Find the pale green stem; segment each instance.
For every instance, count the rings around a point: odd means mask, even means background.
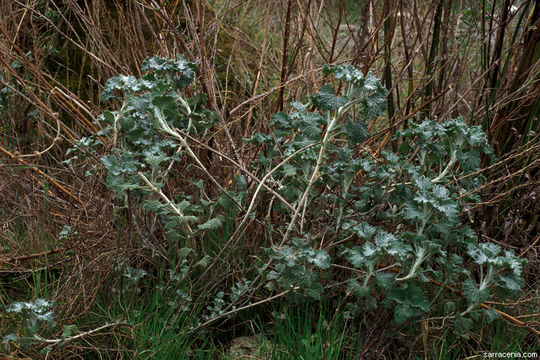
[[[413,278],[417,275],[416,273],[418,269],[425,259],[427,254],[427,250],[425,247],[421,247],[416,253],[416,259],[408,274],[404,277],[401,278],[397,278],[396,281],[405,281]]]
[[[165,202],[173,211],[175,214],[181,217],[185,217],[182,211],[176,207],[176,205],[159,189],[141,172],[138,172],[139,177],[143,180],[150,189],[161,197]],[[192,237],[193,239],[193,231],[187,222],[186,223],[186,228],[191,239]]]
[[[457,150],[453,150],[451,154],[451,157],[449,162],[444,170],[435,178],[431,180],[433,184],[434,183],[440,182],[448,173],[455,164],[457,161]]]
[[[35,339],[42,342],[54,345],[61,343],[64,343],[78,339],[86,336],[100,331],[110,327],[123,325],[127,323],[119,321],[114,323],[106,324],[92,330],[82,332],[76,335],[64,338],[58,339],[47,339],[40,336],[36,334],[32,337]]]
[[[178,95],[177,99],[178,99],[181,104],[185,109],[188,117],[192,112],[192,111],[189,105],[182,96]],[[192,126],[192,120],[190,117],[188,121],[187,131],[188,133]]]
[[[364,278],[363,286],[365,287],[367,286],[370,279],[373,274],[373,265],[371,265],[368,267],[368,271],[365,280]]]
[[[160,129],[164,132],[179,140],[181,144],[186,150],[189,156],[193,158],[197,164],[216,186],[228,197],[241,209],[242,207],[235,198],[226,191],[217,180],[213,177],[191,149],[185,138],[176,131],[171,128],[164,118],[164,115],[160,112],[156,111],[155,114],[159,124]]]
[[[348,191],[352,180],[350,181],[349,182],[346,178],[343,189],[343,202],[340,204],[339,209],[338,216],[336,224],[336,230],[334,231],[338,232],[341,225],[342,218],[345,205],[345,201],[347,200]]]
[[[488,288],[492,283],[494,279],[495,273],[494,269],[492,265],[488,265],[488,269],[486,273],[485,277],[482,278],[479,287],[479,291],[482,291]],[[472,303],[463,313],[462,311],[461,316],[465,315],[474,309],[477,305],[476,303]]]
[[[417,232],[420,235],[422,235],[426,225],[427,225],[428,222],[430,217],[431,217],[431,211],[428,216],[427,216],[423,219]],[[423,209],[425,213],[428,213],[427,204],[424,203],[423,205]]]
[[[306,205],[309,193],[312,187],[318,178],[319,176],[319,171],[323,161],[326,148],[332,136],[332,133],[335,127],[342,115],[356,103],[354,100],[343,107],[338,108],[335,116],[329,120],[329,125],[323,138],[321,147],[315,166],[308,184],[298,204],[298,205],[280,245],[283,245],[287,240],[291,231],[295,224],[299,214],[302,209]]]
[[[272,169],[262,178],[251,200],[250,204],[242,221],[237,228],[240,229],[246,221],[253,208],[255,204],[256,199],[259,193],[267,180],[279,169],[285,164],[293,158],[302,152],[316,145],[317,144],[311,144],[296,151],[290,155]]]
[[[123,115],[125,108],[127,105],[127,100],[124,100],[122,106],[114,118],[113,129],[113,138],[112,143],[114,148],[116,145],[118,134],[118,122],[119,120]]]

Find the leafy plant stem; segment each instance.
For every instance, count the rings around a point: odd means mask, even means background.
[[[98,332],[107,328],[122,325],[127,325],[127,323],[122,321],[106,324],[94,329],[84,332],[78,334],[67,338],[57,339],[46,339],[39,336],[35,334],[33,338],[39,341],[55,345],[60,343],[64,343],[75,340],[94,333]]]
[[[178,96],[177,98],[183,107],[184,107],[188,117],[190,117],[189,118],[187,129],[188,133],[189,131],[193,125],[192,123],[192,119],[189,115],[193,112],[192,111],[189,105],[182,96]]]
[[[343,185],[343,202],[339,205],[338,216],[336,223],[336,232],[340,229],[344,210],[345,204],[350,186],[354,177],[352,175],[350,178],[346,178]]]
[[[338,212],[338,218],[337,218],[335,231],[337,232],[340,229],[341,225],[342,218],[345,204],[343,203],[341,204],[340,204]],[[347,194],[344,194],[344,199],[343,199],[344,201],[346,197],[345,195]]]
[[[492,264],[491,266],[491,263],[488,267],[486,274],[481,279],[481,281],[479,287],[479,291],[482,291],[490,287],[494,279],[496,272]],[[478,304],[474,303],[469,305],[467,309],[461,313],[461,317],[465,315],[474,309],[477,305]]]
[[[374,266],[375,265],[370,265],[367,270],[367,273],[365,278],[363,282],[363,286],[365,287],[367,286],[370,279],[373,274]]]
[[[451,157],[449,162],[443,171],[435,178],[431,180],[433,183],[437,183],[441,181],[448,173],[457,161],[457,151],[458,150],[454,149],[451,154]]]
[[[212,148],[188,134],[184,133],[179,130],[176,130],[180,133],[204,148],[218,155],[227,160],[237,167],[245,174],[252,179],[258,183],[268,191],[274,196],[280,200],[284,205],[292,211],[294,211],[294,207],[285,199],[281,195],[275,191],[265,183],[265,181],[259,179],[245,168],[244,166],[232,159],[223,153]],[[296,155],[300,152],[305,150],[315,145],[317,144],[311,144],[305,147],[300,149],[296,152],[290,155],[291,158]]]
[[[306,146],[296,151],[290,155],[278,164],[271,170],[261,179],[257,188],[251,200],[250,204],[242,221],[237,229],[241,229],[249,216],[249,215],[253,209],[256,200],[259,193],[266,182],[271,176],[285,164],[293,158],[302,152],[318,144],[314,143]]]
[[[416,252],[416,259],[408,274],[404,277],[400,278],[396,278],[396,281],[406,281],[415,277],[418,269],[425,259],[426,259],[427,255],[427,249],[424,247],[420,247]]]
[[[220,314],[219,315],[208,320],[204,323],[190,329],[189,332],[194,332],[201,328],[203,328],[219,319],[233,314],[262,304],[276,299],[281,297],[296,289],[292,288],[290,288],[273,296],[264,299],[257,302],[246,305]]]
[[[427,213],[428,215],[422,219],[420,226],[419,230],[418,228],[418,233],[419,235],[423,234],[425,227],[426,226],[428,222],[430,217],[430,212],[428,211],[426,203],[425,205],[424,203],[423,208],[424,213]]]
[[[158,121],[159,127],[162,131],[166,133],[179,140],[186,150],[187,153],[194,159],[197,164],[203,171],[220,190],[234,202],[239,209],[242,209],[242,205],[227,191],[223,188],[219,182],[213,177],[202,163],[197,156],[192,150],[185,138],[176,131],[172,129],[166,121],[163,114],[156,110],[156,117]]]
[[[124,111],[128,103],[127,99],[125,99],[120,109],[114,118],[113,131],[113,138],[112,140],[113,146],[116,146],[117,139],[118,133],[118,122],[120,118],[124,116]]]
[[[287,242],[290,232],[294,226],[301,210],[306,204],[309,193],[312,187],[319,176],[319,171],[322,164],[325,152],[328,144],[332,136],[332,132],[338,121],[346,111],[352,107],[356,103],[360,101],[358,99],[348,103],[345,105],[338,108],[334,117],[330,119],[330,112],[328,116],[329,124],[323,139],[317,160],[308,184],[301,198],[290,222],[286,232],[281,242],[280,246]]]
[[[176,207],[172,201],[146,177],[143,173],[139,171],[138,174],[140,178],[144,181],[151,190],[160,196],[173,211],[176,214],[181,217],[185,216],[184,215],[182,211]],[[190,237],[191,239],[193,235],[193,231],[187,222],[186,224],[186,228]]]
[[[290,160],[300,153],[313,146],[318,145],[315,143],[304,147],[298,150],[289,156],[277,165],[270,171],[260,180],[259,185],[256,190],[253,196],[247,211],[244,217],[234,233],[231,236],[228,242],[223,246],[221,251],[215,256],[219,258],[228,246],[238,237],[242,234],[244,229],[244,225],[248,218],[253,208],[258,194],[263,186],[267,186],[265,184],[266,180],[282,166]],[[259,273],[252,282],[253,285],[260,279],[265,272],[271,265],[273,263],[273,259],[270,259],[266,264],[259,272]],[[236,302],[244,296],[249,290],[247,287],[237,298],[237,300],[230,303],[225,309],[226,310],[233,307]],[[210,266],[206,269],[205,274],[210,270],[212,266]]]

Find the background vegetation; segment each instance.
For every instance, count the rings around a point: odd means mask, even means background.
[[[308,359],[393,358],[455,359],[481,357],[483,351],[535,351],[539,342],[539,221],[540,9],[536,1],[311,0],[107,1],[2,0],[0,32],[0,250],[0,330],[8,358],[235,358],[242,345],[257,357]],[[348,63],[381,79],[386,94],[386,112],[369,120],[370,137],[362,139],[355,149],[380,162],[386,151],[398,151],[399,141],[392,141],[396,133],[428,118],[443,122],[461,115],[469,125],[480,125],[497,156],[493,164],[482,156],[480,172],[486,179],[472,190],[481,200],[468,205],[459,216],[473,229],[480,243],[492,242],[528,261],[522,272],[523,290],[512,299],[491,298],[483,304],[505,314],[491,323],[483,312],[472,327],[460,328],[438,312],[419,313],[404,326],[393,322],[393,307],[348,316],[349,292],[334,291],[330,279],[320,300],[291,298],[290,290],[274,289],[256,274],[270,255],[278,264],[281,256],[264,250],[289,238],[290,214],[274,206],[281,189],[275,184],[262,191],[250,217],[245,211],[266,171],[258,165],[265,148],[256,141],[243,141],[256,135],[274,133],[273,113],[290,110],[290,101],[306,102],[332,79],[323,73],[323,65]],[[193,84],[182,91],[206,125],[193,135],[183,134],[193,154],[173,161],[158,191],[144,193],[149,197],[182,195],[194,205],[196,236],[190,236],[188,226],[167,224],[163,218],[143,207],[132,191],[119,198],[110,185],[102,156],[115,153],[122,143],[106,126],[106,111],[119,111],[123,95],[112,101],[101,98],[107,80],[120,74],[140,77],[149,72],[141,66],[146,57],[175,58],[179,54],[197,65]],[[311,249],[333,251],[322,230],[337,227],[322,215],[310,217]],[[359,186],[369,178],[360,172],[353,182]],[[334,80],[337,94],[345,86]],[[294,237],[306,234],[293,228]],[[309,210],[321,205],[315,200]],[[262,284],[251,288],[248,281]],[[173,235],[184,240],[171,241]]]

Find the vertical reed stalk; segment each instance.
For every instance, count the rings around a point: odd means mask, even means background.
[[[286,80],[288,72],[287,68],[288,64],[288,53],[291,22],[292,0],[287,0],[287,7],[285,19],[284,33],[283,37],[282,58],[281,62],[280,83],[281,86],[278,93],[277,108],[278,112],[283,110],[284,94],[284,84]]]
[[[433,32],[431,44],[428,61],[427,60],[425,75],[427,83],[424,90],[424,103],[428,103],[433,96],[433,92],[434,72],[435,62],[437,55],[440,43],[440,39],[441,19],[444,2],[443,0],[439,0],[436,7],[433,23]],[[422,112],[421,118],[424,119],[431,116],[431,104],[428,104]]]

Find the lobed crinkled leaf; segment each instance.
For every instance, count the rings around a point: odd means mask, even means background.
[[[330,268],[330,257],[326,250],[316,250],[318,251],[314,251],[314,253],[308,260],[312,263],[318,268],[322,269],[326,269]]]
[[[301,112],[294,112],[289,115],[289,119],[293,121],[293,125],[296,129],[301,130],[302,135],[304,135],[307,139],[316,141],[320,139],[321,131],[319,127],[323,122],[320,114],[312,112],[307,113]],[[295,142],[299,142],[299,139],[295,138]],[[302,147],[306,145],[305,143]]]
[[[292,128],[292,123],[290,117],[289,119],[289,115],[283,112],[278,112],[280,113],[276,113],[271,116],[271,121],[273,126],[278,128],[285,129],[287,130]]]
[[[364,80],[364,75],[360,70],[349,64],[342,64],[335,66],[325,65],[323,68],[323,73],[327,75],[333,73],[336,79],[345,81],[350,82],[354,82],[358,83]]]
[[[218,216],[207,221],[203,224],[202,224],[197,227],[201,230],[215,230],[221,228],[224,218],[222,215],[218,215]]]
[[[492,308],[488,308],[490,309],[482,309],[485,315],[486,313],[488,323],[491,323],[496,320],[499,319],[499,314]]]
[[[471,303],[480,303],[486,301],[489,297],[489,290],[485,289],[480,290],[477,286],[476,282],[471,279],[467,279],[463,282],[462,289],[463,293],[467,299]]]
[[[396,283],[395,280],[396,277],[395,274],[383,272],[377,272],[375,276],[377,285],[386,290],[388,290],[394,287]]]
[[[354,267],[359,268],[363,267],[366,264],[367,256],[365,256],[363,251],[361,247],[357,246],[351,249],[347,249],[344,251],[344,255],[345,255],[347,259]],[[369,255],[376,253],[374,252]]]
[[[261,133],[256,133],[251,136],[251,137],[243,139],[243,141],[259,145],[263,144],[268,143],[272,140],[272,136],[270,135],[265,134]]]
[[[510,251],[505,251],[504,256],[499,256],[501,249],[498,245],[491,243],[486,243],[474,244],[468,244],[468,253],[475,262],[481,265],[487,263],[493,266],[497,269],[508,268],[517,276],[521,275],[522,268],[526,263],[526,259],[521,259]]]
[[[361,111],[362,117],[366,120],[371,120],[383,114],[386,109],[387,104],[386,99],[385,93],[381,85],[379,91],[364,97],[360,103],[361,107]]]
[[[371,290],[368,286],[364,286],[357,281],[350,278],[347,282],[347,291],[360,299],[364,298],[370,295]]]
[[[9,349],[10,342],[17,343],[19,340],[18,336],[13,333],[11,333],[3,337],[2,343],[4,347],[5,351],[8,351]]]
[[[507,275],[499,275],[499,285],[504,287],[509,290],[513,292],[517,292],[521,291],[524,284],[524,280],[516,274],[512,272],[513,273],[511,273]]]
[[[116,89],[123,93],[129,93],[141,91],[148,89],[145,85],[140,83],[134,76],[130,75],[129,76],[123,75],[119,75],[121,76],[111,78],[107,80],[105,84],[104,89],[101,94],[101,99],[104,101],[108,100],[112,98],[116,98],[115,91]]]
[[[465,330],[469,330],[472,328],[473,324],[473,320],[469,318],[463,317],[459,312],[456,316],[454,323],[460,328]],[[465,332],[463,335],[464,337],[468,338],[468,336]]]
[[[352,229],[356,234],[359,237],[366,240],[370,240],[375,233],[380,230],[380,229],[365,222],[355,225]]]
[[[324,111],[334,110],[346,104],[349,99],[345,96],[337,96],[334,94],[335,90],[331,84],[322,85],[317,94],[311,96],[311,101],[314,106]]]
[[[345,126],[345,133],[351,145],[355,145],[363,143],[367,139],[368,139],[370,135],[368,129],[366,125],[363,121],[359,120],[357,121],[348,121]]]
[[[163,72],[170,76],[174,76],[174,84],[179,88],[187,86],[193,81],[195,75],[196,67],[194,63],[188,61],[178,54],[177,59],[172,59],[155,56],[151,58],[147,58],[143,61],[141,69],[144,71],[156,72],[158,73]]]
[[[404,288],[399,288],[395,287],[388,291],[386,296],[388,300],[395,302],[396,306],[394,310],[394,320],[399,324],[404,322],[412,317],[428,311],[430,308],[428,300],[424,296],[420,288],[412,284]]]

